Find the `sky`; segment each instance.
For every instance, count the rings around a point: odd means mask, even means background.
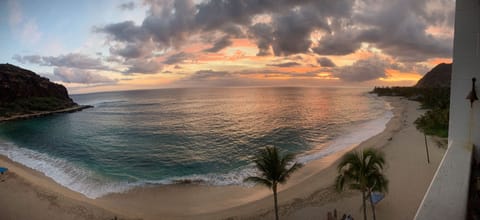
[[[193,0],[146,0],[142,1],[94,0],[71,1],[65,0],[0,0],[0,63],[10,63],[33,71],[67,87],[70,93],[84,93],[106,91],[161,88],[196,87],[304,86],[313,87],[336,86],[346,87],[398,86],[410,86],[436,65],[443,62],[450,63],[453,45],[454,0],[213,0],[209,1]]]

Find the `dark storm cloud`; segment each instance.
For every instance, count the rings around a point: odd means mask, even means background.
[[[395,0],[391,1],[383,0],[385,4],[381,7],[377,6],[371,8],[356,16],[356,19],[361,23],[367,24],[371,27],[359,33],[357,41],[372,43],[385,53],[397,58],[398,61],[405,62],[414,62],[423,61],[429,58],[438,57],[451,57],[453,42],[452,35],[444,38],[431,35],[426,31],[430,24],[428,21],[435,23],[441,22],[446,24],[450,24],[452,18],[445,16],[438,12],[446,9],[453,10],[453,0],[448,4],[441,7],[443,9],[429,9],[428,5],[437,3],[426,0],[421,1],[413,0]]]
[[[228,35],[232,37],[239,38],[245,37],[245,34],[241,27],[242,26],[231,24],[230,25],[226,25],[222,27],[221,31]]]
[[[307,1],[289,0],[265,0],[261,1],[255,0],[213,0],[197,4],[198,12],[195,16],[195,24],[206,30],[214,30],[227,24],[232,23],[242,25],[249,25],[252,17],[257,14],[277,12],[293,6],[303,3]]]
[[[108,34],[114,40],[121,42],[133,42],[139,40],[152,39],[157,43],[159,48],[166,48],[172,46],[177,46],[184,42],[187,37],[193,34],[200,33],[207,33],[211,31],[221,31],[235,37],[243,36],[240,26],[249,26],[254,15],[266,13],[288,12],[286,16],[276,16],[276,29],[274,32],[279,39],[274,46],[277,54],[288,54],[300,52],[305,52],[311,42],[308,39],[307,35],[316,27],[325,26],[326,22],[326,18],[322,18],[316,14],[315,10],[310,10],[307,6],[299,12],[291,7],[296,6],[301,6],[307,3],[315,6],[318,4],[308,3],[313,1],[297,1],[289,0],[277,1],[271,0],[267,1],[249,0],[238,1],[218,0],[203,2],[196,5],[192,1],[184,0],[170,2],[168,1],[147,1],[150,5],[149,13],[141,25],[136,25],[131,21],[127,21],[108,25],[104,27],[95,28],[95,32],[102,32]],[[328,7],[331,5],[339,5],[332,1],[322,0],[326,4],[322,7]],[[298,43],[290,42],[293,46],[287,44],[286,42],[295,38],[296,41],[303,41]],[[340,0],[337,2],[345,2],[345,0]],[[290,38],[289,33],[293,34]]]
[[[111,79],[102,75],[91,72],[91,71],[74,68],[60,67],[56,68],[54,68],[53,72],[54,76],[52,80],[59,81],[67,83],[93,84],[107,84],[116,83],[116,80]]]
[[[299,66],[300,64],[296,62],[285,62],[287,63],[271,64],[267,64],[267,66],[283,67],[288,67]]]
[[[264,23],[258,23],[250,27],[249,32],[249,33],[256,41],[259,51],[256,56],[263,56],[270,55],[270,46],[273,41],[273,29],[271,25]]]
[[[233,42],[230,40],[228,36],[224,36],[214,43],[212,47],[204,50],[206,52],[214,53],[219,51],[231,45],[232,45]]]
[[[389,64],[386,61],[376,57],[372,57],[367,59],[359,60],[352,64],[353,65],[339,67],[333,71],[333,75],[339,78],[344,81],[351,82],[360,82],[378,79],[379,78],[383,78],[387,77],[385,70]]]
[[[193,56],[184,52],[180,52],[175,54],[174,54],[166,58],[166,60],[162,63],[166,64],[170,64],[168,65],[180,63],[186,60],[194,58],[193,57]]]
[[[453,22],[453,0],[447,0],[302,0],[263,0],[214,0],[195,3],[189,0],[167,1],[151,1],[145,1],[149,8],[146,18],[138,25],[131,21],[126,21],[95,28],[96,32],[106,33],[110,40],[120,43],[124,47],[114,46],[111,53],[129,59],[149,55],[142,49],[147,48],[151,52],[180,47],[187,42],[190,36],[198,36],[207,39],[222,33],[224,37],[217,40],[206,52],[217,52],[231,45],[231,39],[247,36],[257,44],[259,56],[270,55],[272,51],[277,56],[285,56],[301,53],[316,53],[320,55],[345,55],[355,52],[366,42],[401,62],[409,62],[413,63],[436,57],[450,57],[452,49],[452,37],[428,34],[427,30],[432,23],[451,30]],[[321,32],[321,38],[313,43],[311,35],[315,31]],[[254,21],[257,15],[268,16],[266,20]],[[148,48],[142,43],[152,41]]]
[[[195,32],[198,28],[194,26],[194,19],[197,9],[192,1],[186,0],[179,0],[172,2],[160,1],[160,5],[156,2],[152,3],[148,16],[144,20],[140,28],[146,32],[154,41],[160,44],[163,48],[171,46],[177,46],[185,42],[186,37],[188,37],[190,33]]]
[[[86,55],[77,53],[71,53],[66,55],[54,56],[44,56],[32,55],[22,56],[16,55],[12,58],[22,63],[29,63],[47,66],[68,67],[72,68],[85,69],[108,70],[110,69],[102,63],[104,62],[99,59],[92,58]]]
[[[314,18],[309,17],[302,11],[291,10],[289,14],[276,17],[274,24],[275,28],[274,33],[274,39],[275,39],[272,43],[274,54],[280,56],[307,52],[313,42],[310,39],[310,34],[316,26],[312,26],[315,22]]]
[[[340,27],[344,30],[336,30],[331,34],[327,34],[321,38],[319,42],[317,47],[311,48],[314,52],[320,55],[345,55],[353,53],[361,47],[361,41],[358,40],[357,34],[355,30],[347,29],[350,27]]]
[[[333,61],[326,57],[320,57],[322,58],[318,58],[317,61],[318,64],[323,67],[336,67],[336,65]]]
[[[314,30],[321,30],[326,32],[330,32],[331,28],[329,23],[329,19],[342,20],[349,20],[354,4],[354,0],[340,0],[336,1],[322,0],[304,3],[301,7],[290,9],[287,13],[275,14],[273,22],[274,28],[273,34],[275,39],[272,43],[272,45],[274,52],[277,56],[308,52],[312,45],[311,34]]]

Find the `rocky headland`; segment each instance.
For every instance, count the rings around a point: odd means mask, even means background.
[[[40,76],[33,72],[10,64],[0,64],[0,121],[23,119],[48,115],[58,113],[78,111],[92,106],[80,106],[69,97],[67,90],[64,86],[52,82],[48,79]]]

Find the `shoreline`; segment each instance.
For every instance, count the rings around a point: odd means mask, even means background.
[[[77,105],[72,107],[51,111],[45,111],[28,114],[14,115],[15,116],[5,117],[0,117],[0,123],[3,122],[17,120],[31,119],[32,118],[42,117],[54,114],[61,113],[70,113],[79,111],[90,108],[94,107],[90,105]]]
[[[61,197],[64,201],[60,204],[55,212],[67,213],[63,204],[75,204],[86,209],[85,212],[92,214],[87,219],[102,219],[109,218],[127,216],[131,218],[154,219],[161,217],[171,219],[218,219],[235,218],[257,219],[272,215],[271,193],[267,188],[256,186],[251,188],[238,186],[211,186],[187,184],[180,184],[161,186],[135,188],[127,192],[110,194],[96,199],[90,199],[79,193],[70,190],[58,184],[41,173],[11,161],[4,156],[0,156],[0,166],[8,166],[10,173],[5,182],[0,182],[0,186],[16,182],[28,182],[26,188],[34,191],[47,192],[57,198]],[[336,172],[336,165],[343,154],[353,149],[360,149],[370,146],[382,148],[403,129],[409,126],[406,122],[407,118],[407,108],[412,102],[396,97],[385,98],[392,106],[393,116],[387,124],[385,130],[361,143],[357,146],[353,146],[327,156],[321,159],[310,161],[306,166],[295,173],[286,185],[282,185],[279,190],[280,215],[285,216],[297,215],[300,209],[308,208],[308,205],[336,201],[353,196],[351,192],[340,195],[331,192],[331,185]],[[53,201],[41,199],[38,195],[25,195],[27,199],[46,205],[51,205]],[[21,196],[5,192],[0,188],[1,194],[16,200],[22,200]],[[10,213],[15,212],[15,205],[6,204],[7,208],[11,206]],[[313,202],[317,196],[322,197],[321,201]],[[5,209],[0,207],[0,213],[4,213]],[[17,211],[21,212],[22,207],[17,207]],[[31,217],[37,217],[39,213]],[[327,215],[323,213],[323,218]],[[310,216],[302,216],[306,218]]]

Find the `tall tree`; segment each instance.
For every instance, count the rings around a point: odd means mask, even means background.
[[[367,220],[366,205],[366,198],[370,199],[370,203],[374,220],[376,219],[375,208],[371,197],[373,192],[387,192],[388,186],[388,180],[382,172],[385,164],[385,161],[383,153],[375,149],[369,148],[371,149],[366,149],[361,152],[349,152],[343,156],[338,167],[339,174],[335,181],[335,186],[338,191],[343,191],[347,184],[348,188],[360,191],[362,194],[362,201],[364,217],[364,220]]]
[[[272,189],[274,200],[275,216],[277,220],[279,219],[278,212],[277,185],[285,183],[292,173],[300,168],[303,165],[294,161],[294,154],[286,154],[282,155],[276,147],[267,147],[259,151],[254,160],[254,162],[259,172],[259,176],[252,176],[248,177],[243,181],[252,182],[256,184],[260,184]]]

